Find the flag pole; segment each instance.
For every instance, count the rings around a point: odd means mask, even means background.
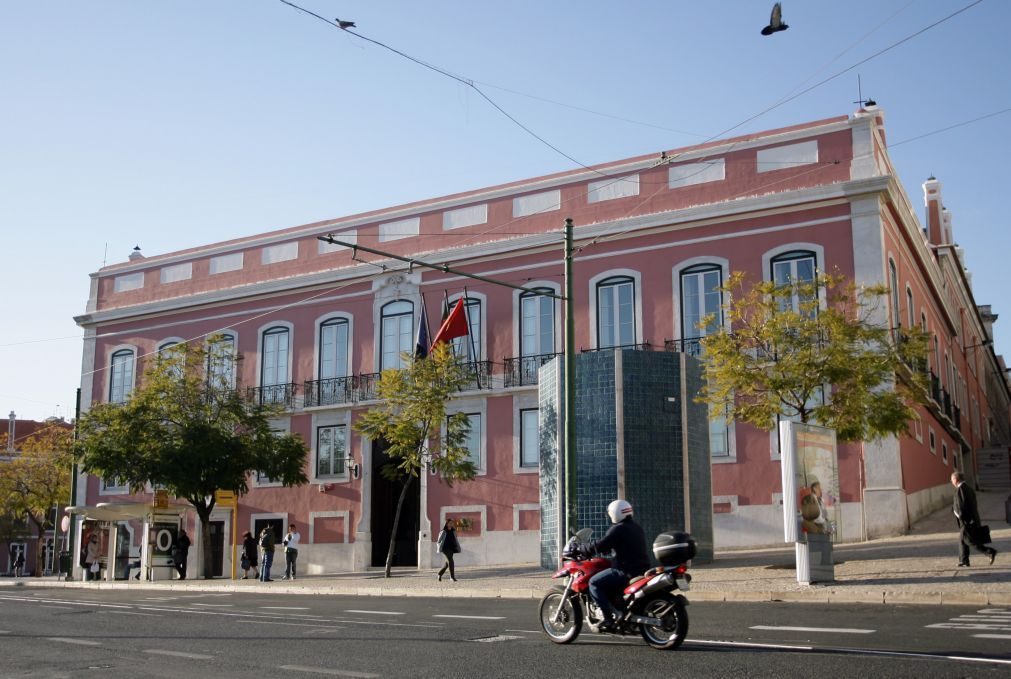
[[[464,304],[463,309],[467,327],[469,341],[471,349],[471,355],[475,377],[478,389],[482,389],[479,361],[469,317],[469,301],[470,301],[468,288],[464,285]]]

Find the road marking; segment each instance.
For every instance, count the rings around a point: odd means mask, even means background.
[[[310,610],[310,607],[296,607],[274,606],[261,606],[257,608],[265,610]]]
[[[201,660],[213,659],[214,656],[202,654],[156,649],[149,649],[141,651],[148,654],[161,655]]]
[[[888,651],[827,646],[823,647],[726,641],[706,640],[693,640],[685,641],[685,646],[698,645],[777,649],[797,651],[806,651],[822,653],[834,653],[846,655],[872,655],[896,657],[907,657],[968,662],[1011,665],[1011,660],[992,658],[895,651]]]
[[[48,637],[47,639],[51,641],[71,644],[91,646],[101,646],[100,642],[90,640],[59,637]]]
[[[381,676],[377,674],[327,668],[322,668],[294,665],[283,665],[279,669],[294,671],[321,674],[333,676],[353,677],[363,679],[373,679]]]
[[[209,607],[233,607],[235,604],[221,604],[199,603],[193,603],[192,606]]]
[[[345,613],[365,614],[388,615],[405,615],[405,613],[401,612],[384,611],[366,610],[353,610],[346,610]]]
[[[491,643],[520,639],[524,638],[514,635],[497,635],[495,636],[471,639],[467,640],[472,642]]]
[[[522,633],[539,634],[543,632],[540,630],[524,630],[510,629],[506,629],[505,632],[517,632]]]
[[[976,638],[993,639],[1000,639],[1011,640],[1011,635],[989,634],[976,634],[971,636]]]
[[[55,609],[68,610],[74,610],[72,606],[50,605],[46,605],[45,604],[38,606],[41,608]]]
[[[146,613],[130,611],[106,611],[109,613],[123,615],[145,616],[156,617],[165,617],[161,615],[153,613]]]
[[[315,625],[307,623],[295,623],[276,621],[241,620],[237,623],[252,624],[266,624],[286,626],[293,626],[314,628],[332,630],[345,628],[341,626],[321,625]]]
[[[465,619],[486,620],[501,620],[506,618],[503,616],[484,616],[462,615],[434,615],[431,617],[438,618]]]
[[[759,625],[750,627],[750,629],[759,630],[789,631],[800,632],[834,633],[853,634],[871,634],[876,632],[876,630],[870,629],[844,628],[823,628],[809,627],[787,626],[770,626]]]

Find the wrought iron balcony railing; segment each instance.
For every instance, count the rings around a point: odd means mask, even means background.
[[[694,357],[701,357],[705,348],[701,343],[703,337],[686,338],[665,340],[664,345],[665,351],[671,352],[684,353]]]
[[[353,376],[352,399],[356,401],[378,400],[378,385],[381,373],[365,373]]]
[[[605,351],[618,349],[627,350],[652,351],[654,347],[648,342],[643,342],[643,343],[608,346],[585,349],[581,349],[582,353]]]
[[[487,361],[475,361],[473,362],[464,362],[460,364],[468,377],[468,381],[461,387],[462,391],[481,389],[492,389],[492,374],[494,363]]]
[[[538,371],[540,367],[561,354],[555,353],[508,358],[504,359],[504,387],[511,387],[533,385],[538,384]]]
[[[281,383],[283,384],[265,385],[249,388],[247,393],[250,399],[262,405],[281,405],[288,409],[293,408],[298,385],[294,383]]]
[[[355,400],[355,377],[351,376],[305,381],[303,389],[305,407],[345,404]]]

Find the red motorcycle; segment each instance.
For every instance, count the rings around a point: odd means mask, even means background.
[[[654,556],[661,565],[631,580],[620,596],[613,600],[616,627],[615,634],[622,635],[640,634],[649,645],[658,649],[675,649],[684,641],[688,630],[687,600],[681,592],[689,591],[691,578],[687,571],[687,563],[695,554],[695,541],[686,533],[659,534],[653,545]],[[585,622],[593,632],[597,632],[604,616],[589,594],[589,582],[594,574],[611,567],[611,560],[593,554],[588,542],[592,529],[586,528],[571,538],[562,555],[562,566],[551,578],[556,579],[565,578],[565,586],[553,588],[540,602],[540,619],[543,630],[554,643],[565,644],[573,642],[579,635]]]

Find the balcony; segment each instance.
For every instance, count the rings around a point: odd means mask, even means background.
[[[355,377],[348,376],[306,381],[304,385],[304,407],[310,407],[345,404],[355,401]]]
[[[691,337],[693,338],[670,339],[664,341],[664,349],[669,352],[684,353],[697,358],[701,358],[704,348],[701,342],[705,337]]]
[[[534,385],[538,384],[538,370],[543,365],[561,354],[551,353],[529,356],[517,357],[504,359],[504,387],[512,387]]]
[[[653,349],[652,345],[648,342],[643,343],[609,346],[584,349],[580,348],[582,353],[587,353],[620,349],[625,350],[648,351],[652,351]]]
[[[286,409],[293,409],[298,385],[293,383],[281,383],[283,384],[265,385],[258,387],[247,389],[248,398],[262,405],[275,405],[282,406]]]
[[[351,397],[353,401],[366,401],[378,399],[378,385],[381,373],[363,373],[347,379],[352,379],[352,393]]]
[[[488,361],[461,362],[460,364],[468,378],[467,382],[461,386],[461,391],[492,388],[492,375],[494,363]]]

